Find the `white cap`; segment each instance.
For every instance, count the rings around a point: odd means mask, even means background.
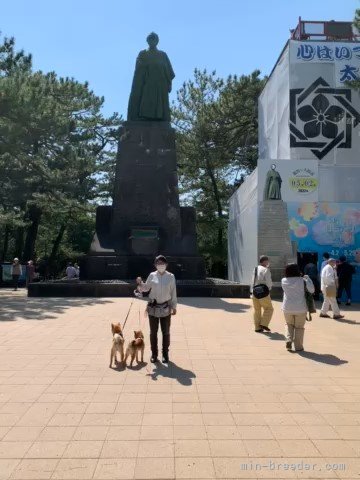
[[[14,261],[18,261],[20,260],[16,257],[15,259],[14,257]]]

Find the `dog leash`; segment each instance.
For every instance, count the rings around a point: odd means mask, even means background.
[[[125,326],[129,316],[132,305],[133,305],[134,299],[132,299],[132,301],[128,310],[124,323],[122,327],[122,330],[124,330]]]

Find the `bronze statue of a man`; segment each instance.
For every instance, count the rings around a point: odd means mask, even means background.
[[[157,34],[153,32],[147,38],[149,48],[140,52],[137,58],[128,108],[128,113],[127,117],[128,121],[144,121],[148,120],[161,121],[170,121],[169,93],[171,92],[172,81],[175,75],[168,57],[166,53],[157,49],[159,38]]]
[[[268,171],[266,178],[264,190],[264,200],[281,200],[281,188],[282,180],[280,175],[276,169],[276,164],[271,164],[271,170]]]

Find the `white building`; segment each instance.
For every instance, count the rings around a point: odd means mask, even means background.
[[[297,260],[301,267],[310,262],[320,263],[322,254],[326,251],[336,258],[343,254],[358,268],[353,282],[353,298],[360,300],[360,94],[348,86],[347,82],[360,77],[360,38],[353,33],[351,22],[305,22],[300,19],[299,24],[284,48],[259,99],[259,156],[257,169],[251,174],[230,199],[229,239],[229,279],[250,285],[253,269],[260,254],[268,254],[271,260],[275,280],[279,281],[286,263]],[[269,171],[277,172],[275,183],[281,181],[281,199],[265,183]]]

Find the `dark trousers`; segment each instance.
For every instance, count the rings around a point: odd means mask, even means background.
[[[157,358],[158,352],[158,339],[157,335],[158,331],[159,323],[161,328],[162,334],[162,353],[167,355],[170,343],[170,333],[171,315],[165,317],[159,318],[149,315],[150,335],[150,340],[152,355]]]
[[[13,274],[12,276],[14,289],[17,290],[19,281],[20,275],[17,275]]]
[[[347,297],[348,300],[352,299],[351,298],[351,280],[339,280],[338,292],[337,296],[339,301],[341,301],[343,290],[345,290]]]
[[[317,277],[310,277],[310,278],[313,282],[315,290],[314,294],[314,298],[315,300],[319,300],[320,292],[320,286],[319,281]]]

